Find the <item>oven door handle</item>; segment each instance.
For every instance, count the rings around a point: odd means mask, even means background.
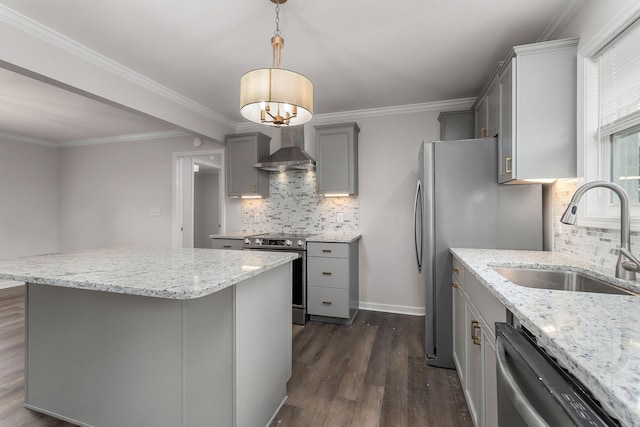
[[[503,383],[508,390],[508,393],[511,398],[512,403],[528,427],[550,427],[540,414],[535,409],[529,400],[528,400],[512,374],[505,356],[506,352],[501,336],[496,337],[496,362],[499,373],[502,377]]]

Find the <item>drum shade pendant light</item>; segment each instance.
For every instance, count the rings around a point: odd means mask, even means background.
[[[311,81],[301,74],[281,68],[281,51],[284,46],[284,39],[280,36],[279,21],[279,7],[288,0],[269,0],[276,4],[276,29],[270,43],[273,48],[273,68],[258,69],[248,72],[242,76],[240,83],[240,99],[241,113],[246,119],[259,123],[274,126],[300,125],[310,120],[313,112],[313,87]]]

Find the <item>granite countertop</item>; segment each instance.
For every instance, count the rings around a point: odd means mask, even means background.
[[[608,280],[633,291],[640,292],[639,283],[617,279],[576,258],[551,252],[472,249],[455,249],[450,250],[474,276],[492,292],[538,339],[539,345],[546,349],[564,367],[586,386],[607,411],[624,425],[640,426],[640,327],[640,296],[615,295],[527,288],[515,285],[494,271],[491,267],[502,266],[559,269],[567,268],[588,273]]]
[[[335,243],[350,243],[355,241],[361,238],[363,236],[360,234],[352,234],[330,233],[321,233],[308,238],[307,241],[310,242]]]
[[[0,260],[0,279],[75,288],[171,299],[191,299],[206,296],[289,262],[299,256],[295,253],[287,252],[276,253],[265,251],[237,251],[204,249],[116,248]]]
[[[353,242],[361,238],[362,234],[340,233],[321,233],[313,235],[306,240],[309,242],[318,242],[349,243]],[[213,239],[243,239],[246,237],[258,234],[264,234],[259,232],[235,231],[237,232],[227,232],[229,233],[210,235],[209,237]]]

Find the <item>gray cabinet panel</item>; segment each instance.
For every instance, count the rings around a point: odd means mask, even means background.
[[[576,161],[577,141],[576,137],[577,49],[578,39],[566,39],[514,47],[500,72],[500,95],[501,105],[499,141],[500,151],[500,163],[498,181],[502,183],[511,182],[516,183],[534,180],[576,177],[577,167]]]
[[[450,111],[440,113],[438,119],[440,123],[440,140],[451,140],[470,139],[474,137],[474,129],[475,123],[473,110],[466,110],[462,111]]]
[[[253,166],[269,155],[269,151],[270,137],[261,133],[250,133],[248,134],[231,135],[226,137],[227,148],[226,152],[227,164],[226,162],[227,176],[227,196],[231,197],[252,196],[268,197],[269,193],[269,173],[258,169]]]
[[[216,238],[212,238],[212,249],[220,249],[239,250],[243,250],[243,239],[232,239]]]
[[[337,193],[354,195],[358,193],[358,136],[359,128],[356,122],[336,125],[316,126],[316,142],[317,146],[316,169],[318,189],[318,193]]]

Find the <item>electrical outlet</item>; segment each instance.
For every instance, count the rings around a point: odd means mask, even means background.
[[[344,223],[344,214],[340,212],[336,214],[336,219],[337,223]]]
[[[254,214],[254,223],[259,223],[260,221],[260,214],[261,213],[257,212],[255,213]]]

